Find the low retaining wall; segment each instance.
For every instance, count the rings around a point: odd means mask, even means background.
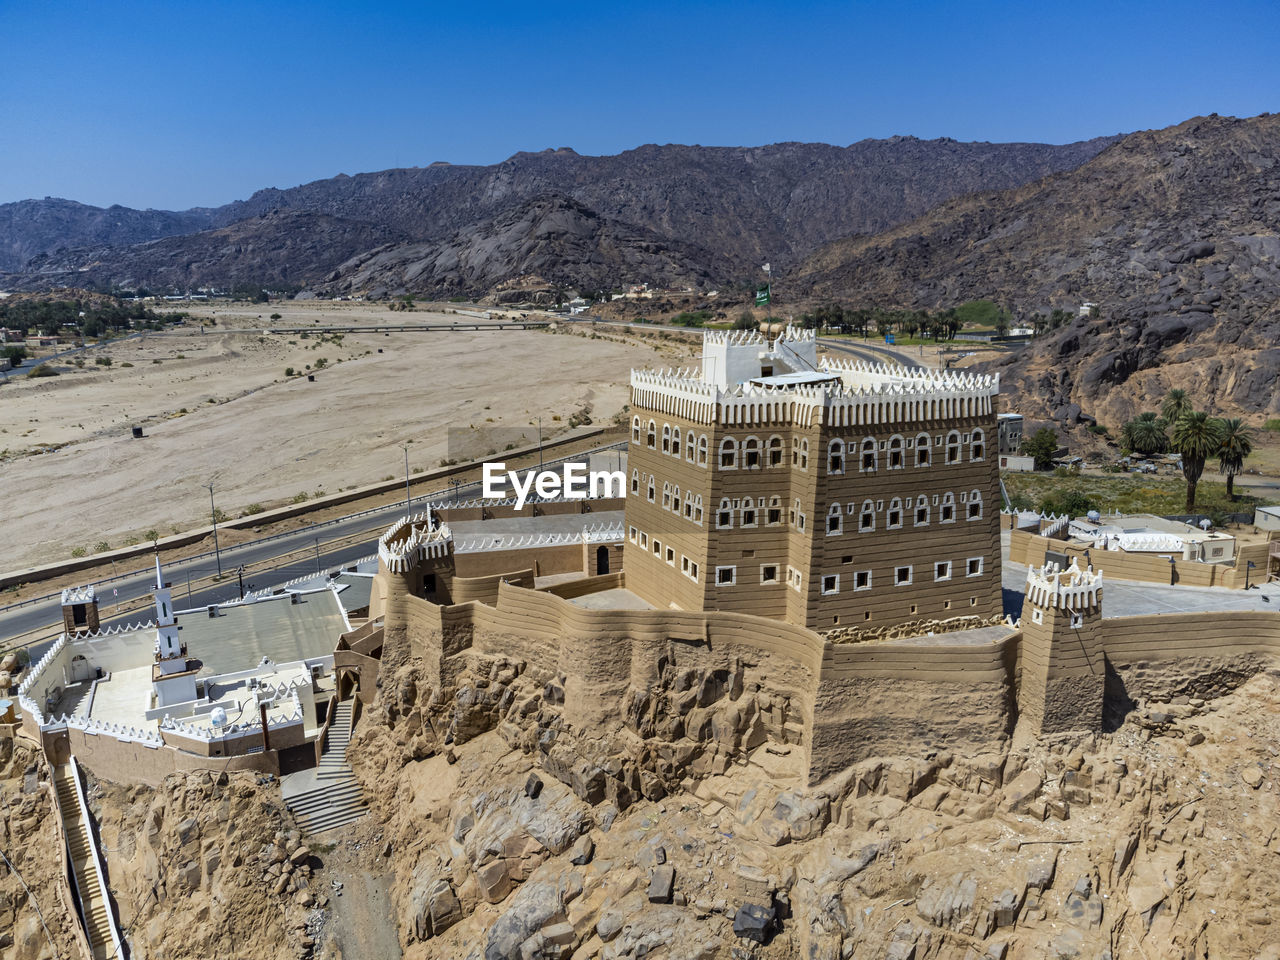
[[[1246,562],[1252,559],[1257,565],[1249,582],[1258,583],[1265,579],[1265,563],[1268,547],[1266,543],[1249,545],[1238,549],[1235,566],[1174,559],[1173,563],[1162,557],[1088,548],[1018,530],[1010,531],[1010,560],[1036,567],[1044,564],[1047,551],[1065,554],[1069,561],[1077,559],[1081,568],[1091,565],[1111,579],[1169,584],[1172,574],[1174,583],[1186,586],[1244,588],[1246,579]],[[1090,557],[1083,557],[1087,549]]]

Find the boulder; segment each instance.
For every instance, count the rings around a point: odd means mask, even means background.
[[[675,872],[672,864],[663,864],[654,868],[651,873],[647,896],[650,903],[670,904],[672,897]]]
[[[776,910],[772,907],[748,903],[740,907],[734,917],[733,930],[735,936],[761,944],[767,943],[775,931],[777,924]]]

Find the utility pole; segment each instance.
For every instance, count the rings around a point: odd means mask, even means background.
[[[189,607],[193,606],[192,592],[191,587],[191,573],[189,568],[186,573],[187,588]]]
[[[543,468],[542,425],[542,417],[537,417],[538,429],[539,461],[539,466],[540,472]]]
[[[406,494],[406,518],[411,517],[411,503],[410,480],[408,453],[408,444],[407,442],[401,446],[404,452],[405,472]]]
[[[321,565],[319,547],[319,538],[317,535],[314,539],[317,568],[317,575],[321,574]]]
[[[215,544],[215,552],[217,567],[217,575],[220,580],[222,573],[220,559],[220,551],[218,543],[217,529],[216,510],[214,506],[214,485],[211,481],[207,486],[210,492],[211,508],[211,517],[213,528],[213,533]]]
[[[243,574],[245,569],[244,565],[240,565],[238,568],[237,573],[239,585],[239,598],[243,601],[245,595],[244,590]]]

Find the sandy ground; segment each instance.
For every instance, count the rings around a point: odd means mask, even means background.
[[[218,327],[185,329],[118,343],[104,352],[113,365],[70,368],[58,378],[16,380],[0,388],[0,492],[7,506],[0,569],[65,559],[75,547],[118,546],[155,528],[162,535],[205,523],[209,515],[208,483],[214,483],[217,506],[229,516],[241,516],[252,503],[270,508],[304,494],[312,495],[404,475],[403,443],[410,443],[410,469],[415,471],[537,439],[537,417],[547,438],[565,429],[570,416],[590,404],[592,422],[607,423],[626,402],[629,369],[687,363],[696,350],[687,342],[533,331],[436,332],[348,335],[339,343],[294,335],[226,334],[219,327],[268,324],[272,311],[285,315],[278,323],[397,321],[407,323],[463,319],[420,311],[393,313],[373,305],[271,305],[235,310],[212,304],[198,309],[217,316]],[[302,371],[326,359],[314,382],[283,376],[288,365]],[[146,437],[132,440],[129,428],[142,424]]]

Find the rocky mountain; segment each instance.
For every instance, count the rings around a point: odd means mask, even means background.
[[[1099,317],[1074,321],[993,365],[1021,408],[1032,414],[1070,420],[1083,408],[1108,423],[1120,423],[1174,386],[1188,389],[1197,403],[1219,412],[1280,413],[1280,393],[1275,374],[1280,362],[1280,114],[1247,119],[1202,116],[1163,130],[1132,134],[1077,169],[1005,192],[978,194],[952,200],[920,218],[874,237],[846,239],[825,247],[797,269],[791,280],[809,295],[931,309],[978,298],[991,299],[1020,313],[1098,303]]]
[[[693,244],[668,239],[651,230],[607,219],[574,200],[555,195],[535,199],[492,219],[466,227],[445,241],[419,241],[391,244],[356,255],[327,276],[318,289],[329,296],[363,292],[378,296],[396,290],[429,291],[441,295],[464,295],[477,298],[514,279],[532,275],[554,285],[606,289],[621,277],[644,276],[665,286],[703,285],[729,268],[726,259]]]
[[[127,236],[105,236],[68,221],[57,231],[35,229],[52,215],[45,208],[67,201],[32,201],[0,207],[0,248],[11,252],[0,268],[36,276],[5,276],[3,286],[21,288],[42,282],[40,272],[54,266],[70,272],[91,265],[106,280],[159,283],[171,274],[169,258],[202,257],[209,241],[192,232],[211,225],[221,229],[251,218],[287,213],[309,213],[364,224],[410,240],[445,242],[549,195],[562,195],[600,216],[681,244],[696,244],[744,270],[766,260],[782,266],[839,237],[876,232],[921,214],[942,201],[970,191],[1007,188],[1080,165],[1115,139],[1101,138],[1068,145],[967,143],[897,137],[842,146],[790,143],[758,147],[645,146],[613,156],[588,157],[567,149],[519,154],[492,166],[457,166],[446,164],[332,178],[285,190],[270,189],[217,209],[173,214]],[[109,252],[104,246],[136,244],[183,232],[190,238],[182,244]],[[70,252],[19,269],[20,258],[66,249]],[[288,274],[312,282],[324,275],[308,274],[305,263],[288,263]],[[283,254],[259,243],[265,271],[273,268]],[[618,276],[611,283],[651,278]]]
[[[20,270],[32,257],[62,249],[100,245],[123,246],[174,235],[188,234],[209,227],[214,221],[210,211],[199,209],[177,212],[154,210],[137,210],[115,205],[107,209],[55,198],[0,204],[0,271]]]
[[[258,283],[281,288],[300,287],[329,272],[357,253],[404,237],[391,229],[380,225],[311,212],[274,212],[241,220],[224,227],[122,247],[101,247],[33,257],[20,277],[24,288],[59,286],[95,286],[99,288],[146,286],[161,290],[186,290],[208,285],[232,287],[238,283]]]

